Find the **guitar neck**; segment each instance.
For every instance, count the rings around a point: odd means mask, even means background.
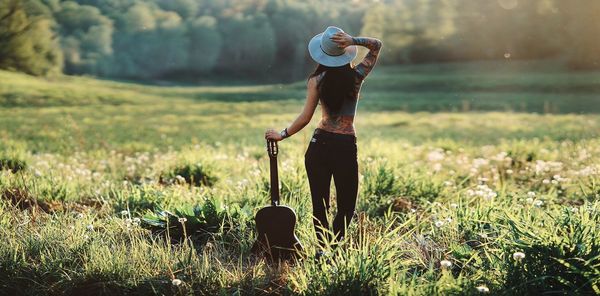
[[[279,204],[280,197],[279,188],[278,172],[277,157],[275,156],[269,156],[270,160],[270,184],[271,188],[270,192],[271,198],[271,203],[274,207],[275,206]]]

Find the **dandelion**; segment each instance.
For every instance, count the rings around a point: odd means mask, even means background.
[[[76,217],[78,218],[76,219],[82,219],[86,216],[82,213],[77,213]]]
[[[458,208],[458,204],[454,203],[452,203],[451,202],[450,207],[454,209]]]
[[[513,259],[517,261],[519,261],[525,258],[525,254],[522,252],[517,252],[513,253]]]
[[[530,191],[526,194],[530,197],[535,197],[536,195],[536,193],[531,191]]]
[[[443,226],[444,224],[444,222],[440,220],[439,220],[435,222],[435,226],[439,228]]]
[[[448,223],[452,222],[452,218],[451,217],[447,217],[446,220]]]
[[[534,199],[530,197],[526,199],[526,202],[530,204],[532,204],[534,201]]]
[[[434,150],[429,153],[428,153],[427,157],[430,162],[437,162],[443,160],[445,157],[445,155],[441,149],[437,149],[435,150]]]
[[[140,218],[136,218],[138,217],[134,218],[132,219],[134,220],[132,220],[134,224],[139,225],[141,221]]]
[[[94,230],[94,226],[91,224],[90,224],[86,226],[86,229],[89,231],[93,231]]]
[[[182,183],[186,183],[186,182],[185,178],[179,175],[176,175],[175,178],[177,181],[177,182]]]
[[[173,279],[172,281],[172,285],[175,286],[180,286],[183,282],[179,279]]]
[[[487,186],[488,185],[482,184],[484,185],[478,185],[475,190],[471,189],[467,190],[467,195],[471,197],[479,197],[484,199],[485,200],[490,200],[497,196],[497,193]]]
[[[130,213],[126,210],[123,210],[119,213],[123,216],[126,216]]]
[[[452,266],[452,262],[448,260],[441,260],[440,263],[441,267],[447,269],[445,268],[450,268]]]
[[[183,217],[181,218],[180,218],[177,220],[181,223],[183,223],[187,222],[187,218]]]
[[[533,203],[534,206],[536,207],[540,207],[545,203],[541,200],[535,200]]]
[[[476,287],[477,291],[481,293],[487,293],[489,292],[489,288],[483,285]]]
[[[34,172],[34,176],[37,177],[41,177],[42,175],[42,173],[38,170],[36,169]]]

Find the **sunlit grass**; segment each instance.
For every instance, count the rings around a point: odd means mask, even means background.
[[[258,294],[269,293],[315,295],[367,294],[465,295],[487,290],[495,294],[536,294],[544,292],[600,293],[598,250],[600,179],[600,120],[597,115],[556,115],[507,112],[437,113],[409,113],[377,107],[377,81],[396,70],[373,77],[373,91],[366,91],[357,119],[360,183],[357,214],[346,239],[321,262],[313,260],[317,244],[312,225],[310,195],[302,160],[318,115],[304,131],[280,143],[279,167],[283,202],[296,210],[298,217],[297,234],[305,247],[305,261],[273,267],[249,253],[255,238],[253,213],[268,202],[268,159],[262,134],[266,127],[282,127],[290,123],[301,107],[301,85],[225,88],[157,87],[65,77],[57,83],[0,71],[12,87],[23,79],[32,91],[53,92],[56,97],[80,96],[99,87],[122,102],[117,105],[96,100],[42,105],[47,107],[16,106],[0,108],[0,156],[4,169],[0,174],[0,290],[7,294],[167,294]],[[143,218],[157,219],[162,209],[185,216],[187,220],[171,219],[177,225],[173,233],[153,229]],[[274,96],[264,101],[241,100],[242,94],[266,92]],[[400,107],[403,99],[400,95],[395,102],[385,102]],[[291,99],[279,99],[278,91],[288,94]],[[1,82],[3,94],[9,85]]]

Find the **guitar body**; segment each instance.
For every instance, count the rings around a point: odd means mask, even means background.
[[[298,239],[294,233],[297,218],[295,212],[290,208],[286,206],[269,206],[261,209],[256,214],[255,219],[258,236],[253,248],[254,252],[259,255],[266,257],[274,261],[283,260],[287,260],[295,258],[297,253],[302,250],[302,246]]]
[[[276,157],[277,153],[277,143],[268,141],[267,146],[270,158],[271,188],[271,206],[264,207],[257,212],[255,219],[258,235],[257,239],[252,248],[252,252],[257,255],[265,257],[272,261],[287,260],[297,258],[298,253],[302,250],[302,246],[295,234],[294,235],[297,216],[292,208],[285,206],[279,205],[279,189],[278,182],[277,161]]]

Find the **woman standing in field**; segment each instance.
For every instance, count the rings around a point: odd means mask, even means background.
[[[268,128],[265,134],[266,139],[280,141],[298,132],[309,123],[320,101],[322,112],[322,117],[314,133],[305,155],[305,165],[309,181],[313,208],[313,220],[318,240],[323,248],[328,239],[329,227],[327,212],[330,202],[330,183],[333,176],[337,198],[337,214],[333,222],[333,230],[336,240],[343,238],[346,230],[354,214],[358,191],[358,173],[357,150],[354,121],[360,89],[363,81],[375,66],[382,44],[378,39],[366,37],[352,37],[339,28],[330,26],[323,32],[313,37],[309,43],[308,49],[311,56],[318,64],[317,68],[309,77],[307,84],[307,97],[303,111],[291,125],[280,132]],[[354,67],[351,62],[356,56],[357,50],[356,45],[363,46],[370,50],[362,62]],[[323,255],[321,250],[316,256]]]

